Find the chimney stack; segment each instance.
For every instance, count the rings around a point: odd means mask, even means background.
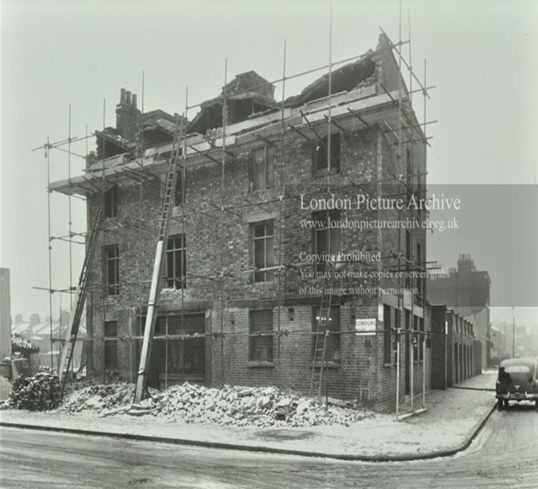
[[[136,122],[140,119],[141,113],[137,106],[137,95],[122,87],[120,97],[120,101],[116,108],[116,127],[122,137],[128,140],[133,140],[136,136],[138,129]]]
[[[30,327],[33,327],[37,325],[41,322],[39,314],[31,314],[30,319]]]

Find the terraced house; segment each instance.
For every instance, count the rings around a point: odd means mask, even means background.
[[[148,383],[159,388],[186,381],[211,385],[270,385],[322,393],[376,407],[394,407],[397,387],[397,356],[400,360],[399,398],[422,391],[423,369],[427,369],[426,389],[430,389],[429,346],[423,333],[430,331],[430,315],[421,274],[425,269],[426,229],[397,223],[426,221],[425,212],[404,205],[411,199],[424,199],[426,186],[426,138],[412,108],[410,93],[400,73],[396,48],[383,33],[376,48],[332,69],[294,96],[279,101],[275,96],[276,86],[253,71],[237,75],[215,98],[202,103],[193,119],[157,110],[141,113],[135,95],[123,90],[116,108],[117,126],[96,132],[97,151],[87,156],[86,174],[52,184],[50,190],[86,196],[89,231],[98,212],[104,212],[96,255],[91,265],[91,281],[86,310],[88,368],[96,373],[115,369],[132,382],[136,379],[166,178],[171,158],[177,153],[177,176],[164,265]]]

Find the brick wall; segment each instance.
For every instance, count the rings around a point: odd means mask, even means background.
[[[217,386],[227,383],[241,385],[273,385],[309,392],[312,374],[312,334],[313,308],[321,303],[320,289],[327,284],[323,278],[306,278],[300,273],[305,267],[289,267],[268,283],[255,283],[249,270],[252,263],[252,223],[269,220],[274,222],[274,256],[284,264],[299,264],[301,252],[313,253],[314,230],[300,227],[300,219],[312,219],[312,209],[301,209],[301,200],[289,196],[310,195],[318,199],[327,198],[333,193],[343,199],[356,199],[358,192],[371,197],[407,194],[406,186],[394,180],[396,175],[423,173],[426,169],[423,144],[402,145],[400,158],[393,138],[378,126],[373,125],[340,134],[341,154],[340,173],[330,177],[312,175],[312,144],[294,132],[287,132],[275,150],[275,186],[266,190],[250,191],[249,168],[252,147],[232,148],[235,158],[227,157],[222,181],[222,167],[209,160],[206,164],[186,168],[186,194],[184,206],[174,208],[170,235],[184,234],[186,239],[187,287],[182,290],[164,288],[160,301],[160,314],[201,313],[205,318],[205,384]],[[87,316],[88,334],[94,338],[88,351],[90,370],[101,374],[104,367],[104,321],[118,321],[118,369],[124,377],[134,381],[138,366],[139,340],[131,338],[140,334],[139,318],[144,315],[152,271],[160,212],[162,182],[158,179],[121,185],[118,190],[118,217],[106,220],[92,268],[92,289],[88,299]],[[340,360],[329,366],[323,388],[329,396],[360,400],[363,404],[381,408],[393,408],[396,400],[396,359],[387,365],[383,363],[384,334],[355,335],[355,319],[376,319],[378,332],[384,327],[379,305],[396,299],[398,293],[389,293],[392,299],[376,294],[350,292],[349,288],[361,286],[372,290],[405,287],[405,279],[368,276],[361,278],[336,278],[333,287],[348,290],[334,296],[333,305],[340,308]],[[379,272],[403,265],[394,253],[406,256],[405,229],[343,229],[341,233],[342,252],[379,252],[384,261],[367,269]],[[253,309],[272,309],[274,338],[274,360],[271,365],[249,361],[249,312]],[[120,294],[111,298],[104,295],[103,246],[118,245],[120,260]],[[352,208],[340,211],[340,219],[393,221],[424,217],[416,212],[391,210],[368,210]],[[413,363],[414,395],[422,392],[422,370],[426,367],[426,390],[430,388],[431,351],[426,348],[423,362]],[[407,333],[403,332],[401,343],[399,393],[402,401],[409,385]],[[377,75],[383,68],[389,89],[394,91],[394,59],[383,52],[376,57]],[[426,333],[431,329],[431,318],[422,296],[414,296],[412,308],[417,316],[423,316]],[[423,260],[426,255],[426,235],[424,229],[411,232],[411,260],[417,260],[416,244],[421,244]],[[150,384],[163,386],[162,358],[153,358]],[[88,197],[88,222],[102,202],[102,195],[95,193]],[[396,307],[404,308],[401,300],[391,306],[391,323],[395,325]],[[426,182],[417,178],[406,181],[415,187]],[[342,270],[358,269],[360,264],[343,265]],[[180,382],[185,378],[169,376],[167,382]],[[318,133],[324,137],[328,128],[319,128]],[[279,201],[280,185],[285,199]],[[323,193],[328,184],[334,190]],[[221,204],[230,211],[219,211]]]

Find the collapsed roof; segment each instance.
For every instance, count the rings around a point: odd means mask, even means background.
[[[280,136],[283,126],[285,131],[291,130],[313,140],[330,132],[362,129],[374,124],[384,124],[390,127],[387,121],[398,121],[398,98],[402,95],[402,116],[407,119],[413,133],[412,139],[424,137],[407,96],[407,90],[392,52],[393,46],[385,34],[381,34],[377,49],[368,51],[354,61],[332,70],[329,90],[329,73],[325,74],[303,89],[301,93],[285,100],[283,106],[274,99],[275,86],[253,71],[240,74],[222,88],[220,95],[201,104],[199,112],[187,126],[187,133],[181,146],[186,149],[186,167],[216,162],[222,157],[224,144],[228,155],[236,147],[249,148]],[[117,107],[117,129],[110,128],[98,133],[98,155],[88,159],[86,175],[51,184],[51,191],[82,194],[104,188],[121,181],[139,181],[145,177],[165,173],[167,166],[167,160],[171,153],[176,120],[183,124],[187,122],[160,110],[142,114],[136,107],[136,96],[122,90],[121,100]],[[226,118],[226,139],[223,130],[223,112]],[[328,124],[328,110],[330,106],[332,125]],[[224,100],[227,110],[223,111]],[[404,89],[400,95],[399,86]]]

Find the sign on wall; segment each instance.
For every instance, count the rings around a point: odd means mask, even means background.
[[[370,319],[355,319],[355,329],[356,335],[374,335],[377,326],[377,322],[375,318]]]

